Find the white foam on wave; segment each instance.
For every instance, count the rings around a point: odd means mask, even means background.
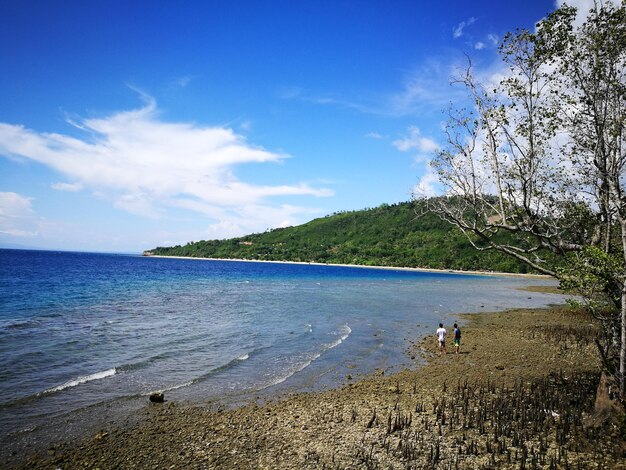
[[[163,392],[176,390],[185,387],[192,385],[195,381],[193,380],[187,382],[169,387],[158,391],[157,393],[161,393]],[[151,393],[146,394],[146,396],[150,395],[154,392],[149,392]]]
[[[200,378],[196,378],[187,382],[169,387],[159,390],[155,392],[148,392],[143,395],[148,396],[154,393],[159,393],[176,390],[185,387],[190,386],[196,383],[202,379],[201,376]],[[229,362],[226,366],[218,367],[212,371],[220,370],[224,367],[227,367],[237,362],[244,361],[249,359],[249,354],[245,353]]]
[[[85,376],[82,376],[64,383],[64,384],[58,386],[44,391],[43,394],[45,394],[57,392],[89,382],[102,379],[113,376],[117,373],[116,368],[112,368],[107,370],[99,372]]]
[[[332,349],[340,344],[347,339],[352,331],[350,327],[346,324],[345,324],[342,329],[340,333],[342,335],[333,342],[329,344],[327,344],[325,350],[327,350]]]
[[[305,369],[326,352],[334,348],[339,345],[348,338],[352,330],[346,323],[342,328],[341,331],[334,334],[341,334],[341,336],[334,342],[322,345],[322,348],[321,352],[315,354],[303,363],[288,371],[288,373],[278,378],[263,388],[267,388],[282,383],[297,373]]]
[[[351,334],[352,330],[346,323],[343,328],[343,333],[342,340],[343,340],[347,339],[350,334]]]
[[[277,385],[285,381],[297,373],[303,370],[322,355],[322,353],[317,353],[308,360],[291,370],[285,375],[276,379],[269,384],[262,388],[267,388],[272,386]]]

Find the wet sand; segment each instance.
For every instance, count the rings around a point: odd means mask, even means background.
[[[514,310],[503,313],[465,314],[461,350],[457,356],[450,342],[447,354],[437,354],[435,335],[415,342],[408,353],[415,359],[415,369],[387,375],[382,372],[357,380],[347,375],[343,387],[325,392],[295,394],[224,410],[217,404],[206,403],[193,406],[169,402],[145,405],[137,424],[103,431],[81,442],[64,444],[21,462],[24,468],[265,468],[270,469],[371,468],[626,468],[619,428],[594,417],[593,410],[599,367],[593,343],[595,331],[588,316],[557,307],[543,310]]]

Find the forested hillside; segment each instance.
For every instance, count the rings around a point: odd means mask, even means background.
[[[509,272],[527,272],[528,268],[515,260],[495,251],[477,252],[459,231],[430,213],[417,217],[414,203],[407,202],[391,205],[384,204],[376,208],[338,213],[311,221],[299,226],[278,229],[226,240],[213,240],[192,242],[184,246],[159,247],[146,253],[156,255],[310,262],[468,270],[489,270]]]

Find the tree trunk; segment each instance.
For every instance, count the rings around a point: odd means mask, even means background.
[[[623,285],[621,297],[621,338],[619,362],[619,384],[622,397],[625,397],[625,391],[626,381],[625,383],[626,371],[626,280]]]
[[[625,388],[626,384],[624,380],[626,377],[626,301],[626,271],[622,280],[622,288],[621,311],[620,320],[621,342],[619,350],[619,388],[622,398],[624,398],[626,390]],[[620,225],[622,242],[622,253],[624,257],[624,261],[626,264],[626,220],[620,212],[617,213]]]

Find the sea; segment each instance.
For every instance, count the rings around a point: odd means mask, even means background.
[[[6,459],[44,447],[57,440],[82,436],[123,419],[149,404],[148,395],[162,390],[167,401],[230,406],[252,400],[266,399],[292,392],[313,391],[336,387],[376,371],[391,372],[420,365],[411,348],[411,344],[427,334],[433,334],[440,321],[449,329],[462,312],[499,311],[514,307],[541,307],[565,302],[562,295],[528,292],[523,287],[557,284],[551,279],[303,264],[164,258],[127,255],[19,250],[0,250],[0,449],[0,457]]]

